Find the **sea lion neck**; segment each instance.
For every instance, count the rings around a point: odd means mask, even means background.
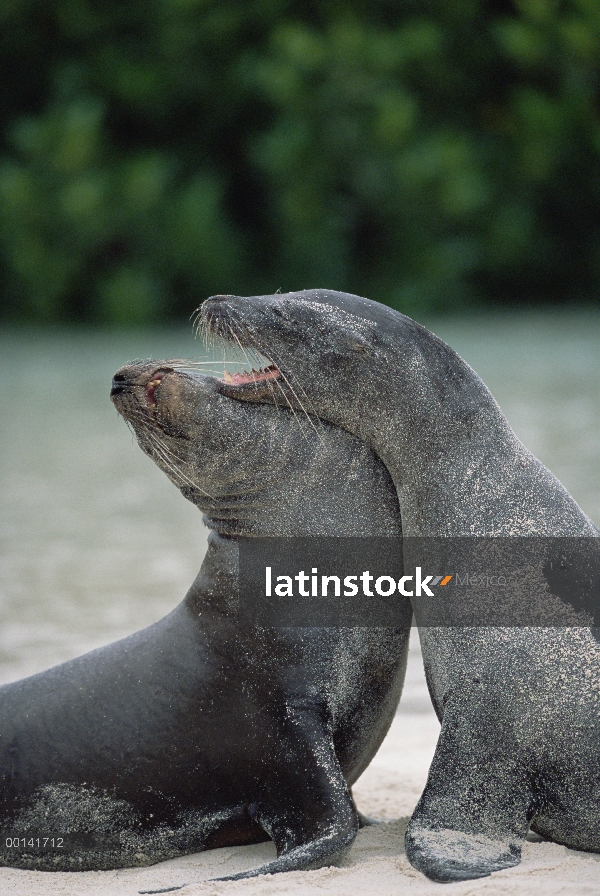
[[[194,615],[199,617],[201,624],[209,624],[211,615],[231,617],[234,621],[238,608],[239,554],[239,539],[224,537],[213,531],[209,535],[207,549],[201,568],[184,599],[184,604]]]
[[[400,514],[389,473],[363,442],[336,428],[322,423],[317,431],[301,435],[286,415],[282,418],[278,439],[287,431],[291,436],[294,449],[283,456],[276,454],[269,463],[264,455],[250,459],[246,477],[241,477],[238,472],[226,491],[209,498],[199,495],[193,500],[204,513],[204,521],[211,530],[226,538],[280,538],[313,536],[360,537],[397,535],[400,529]],[[256,405],[248,409],[256,421],[264,421],[270,408]],[[233,408],[240,407],[240,403],[232,402]]]
[[[415,322],[398,314],[399,319],[389,332],[384,349],[373,361],[371,378],[380,384],[360,407],[340,415],[339,425],[349,428],[356,419],[356,434],[371,446],[387,467],[397,488],[405,535],[458,534],[456,527],[466,535],[456,517],[457,494],[463,492],[466,507],[470,506],[469,493],[476,493],[489,478],[489,458],[493,457],[496,471],[506,462],[506,473],[509,478],[515,443],[519,444],[495,400],[481,379],[457,353],[430,332]]]

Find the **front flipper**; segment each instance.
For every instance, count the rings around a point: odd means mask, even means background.
[[[446,882],[479,878],[520,863],[522,845],[532,813],[533,797],[524,765],[523,749],[510,737],[510,725],[501,723],[502,715],[494,713],[490,703],[485,709],[478,700],[470,708],[446,707],[440,736],[425,789],[408,826],[405,839],[407,856],[413,866],[435,881]]]
[[[334,863],[352,844],[359,829],[358,816],[335,753],[329,716],[323,701],[316,697],[302,696],[286,700],[287,719],[279,756],[273,760],[272,777],[268,782],[264,800],[249,807],[250,813],[276,844],[278,857],[272,861],[250,870],[210,880],[230,881],[283,872],[311,869]],[[139,891],[145,893],[162,893],[180,889],[188,884],[163,889]]]
[[[521,844],[508,840],[492,839],[480,834],[474,834],[448,828],[434,829],[411,824],[406,832],[405,843],[407,855],[412,865],[431,879],[438,882],[448,882],[472,879],[488,876],[492,873],[519,864],[521,857]]]

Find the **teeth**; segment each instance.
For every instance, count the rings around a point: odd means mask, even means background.
[[[223,378],[225,382],[229,383],[233,382],[233,377],[229,372],[225,371],[224,374]]]

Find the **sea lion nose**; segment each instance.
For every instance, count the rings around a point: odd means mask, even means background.
[[[124,374],[118,373],[113,376],[110,397],[117,395],[125,391],[127,384],[127,380]]]
[[[223,307],[227,302],[228,296],[224,295],[214,295],[205,300],[200,307],[199,319],[205,321],[210,317],[214,320],[220,317],[223,311]]]

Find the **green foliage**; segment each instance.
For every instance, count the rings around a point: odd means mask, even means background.
[[[323,4],[308,0],[126,0],[6,0],[0,7],[0,264],[3,316],[45,320],[85,319],[132,323],[189,314],[206,295],[216,292],[251,293],[322,286],[360,292],[415,314],[473,303],[526,299],[563,300],[597,294],[600,277],[600,119],[599,115],[600,7],[596,0],[438,0],[400,5],[388,0]]]

